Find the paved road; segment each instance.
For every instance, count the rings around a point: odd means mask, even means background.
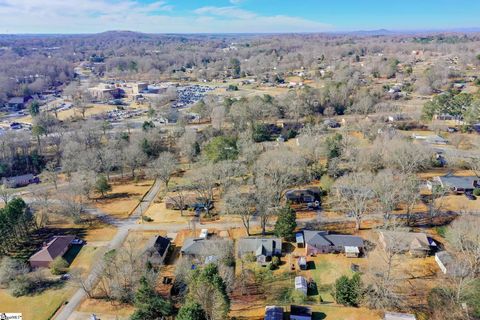
[[[117,249],[121,247],[128,235],[129,230],[137,226],[137,221],[144,211],[146,211],[154,200],[161,187],[161,183],[158,179],[128,219],[120,221],[110,218],[109,222],[118,227],[118,231],[114,237],[110,242],[107,250]],[[68,320],[71,315],[86,296],[86,295],[83,289],[78,289],[65,306],[61,310],[54,319],[59,320]],[[103,267],[101,262],[99,261],[92,267],[92,271],[88,276],[85,282],[90,287],[97,283],[99,279],[99,275]],[[102,212],[97,209],[89,209],[89,213],[100,216],[105,216]]]

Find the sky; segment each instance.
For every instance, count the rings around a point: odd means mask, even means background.
[[[385,29],[397,31],[424,30],[445,30],[480,27],[478,16],[480,9],[480,1],[476,0],[307,0],[71,0],[0,0],[0,33],[6,34],[19,33],[63,33],[93,33],[114,30],[127,30],[151,33],[266,33],[333,32]]]

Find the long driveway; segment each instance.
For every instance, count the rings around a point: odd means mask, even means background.
[[[114,225],[116,225],[118,229],[116,234],[113,239],[109,243],[108,250],[117,249],[121,247],[128,235],[129,230],[135,228],[133,227],[138,226],[137,222],[139,218],[149,207],[156,197],[161,187],[161,181],[157,180],[130,216],[129,218],[121,221],[115,220],[109,221]],[[57,315],[54,319],[59,320],[67,320],[86,296],[85,290],[79,288]],[[102,272],[103,266],[100,261],[92,266],[92,270],[86,280],[87,287],[92,287],[99,281],[99,274]],[[102,213],[94,209],[90,209],[91,213],[97,215],[101,215]]]

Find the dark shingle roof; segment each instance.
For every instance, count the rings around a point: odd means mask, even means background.
[[[70,244],[75,238],[75,236],[56,236],[45,246],[39,251],[30,257],[29,261],[52,261],[63,253],[64,251]]]
[[[170,244],[170,240],[167,238],[157,235],[152,237],[149,241],[147,245],[147,250],[153,250],[161,256],[163,256],[168,248]]]
[[[358,236],[346,235],[338,235],[330,234],[326,231],[317,231],[305,230],[304,235],[305,243],[309,245],[317,247],[324,246],[328,246],[343,247],[347,246],[358,247],[364,247],[364,240]]]
[[[209,256],[216,253],[218,247],[227,244],[231,244],[231,240],[217,239],[192,238],[191,238],[186,238],[181,249],[181,253],[186,255],[205,256]]]

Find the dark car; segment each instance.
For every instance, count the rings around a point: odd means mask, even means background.
[[[465,192],[465,196],[470,200],[475,200],[477,199],[475,195],[474,195],[470,192]]]

